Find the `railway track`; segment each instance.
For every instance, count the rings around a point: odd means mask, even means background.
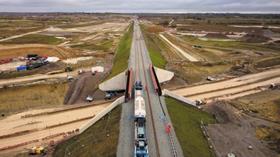
[[[160,156],[160,153],[158,141],[158,137],[155,126],[155,121],[154,117],[153,112],[150,93],[151,92],[149,88],[146,87],[148,101],[148,105],[150,110],[152,126],[153,126],[154,137],[155,141],[157,156]],[[170,145],[171,153],[173,157],[178,157],[176,147],[174,141],[174,139],[171,133],[168,133],[168,137]],[[169,126],[169,124],[167,120],[165,111],[163,107],[159,96],[157,94],[158,102],[159,100],[160,110],[162,111],[164,118],[164,119],[163,123],[165,127]],[[147,86],[148,81],[147,77],[148,75],[146,71],[146,69],[150,69],[149,68],[145,68],[144,64],[144,57],[143,53],[141,53],[141,63],[142,65],[145,83]],[[141,50],[137,52],[148,52],[147,51],[149,50],[143,50],[145,46],[144,46],[145,43],[143,43],[140,42],[139,50]],[[145,53],[145,57],[148,58],[149,58],[148,54],[146,53]],[[143,44],[143,46],[141,45],[142,44]],[[142,38],[143,40],[143,37]]]
[[[148,104],[151,117],[151,121],[154,135],[156,150],[157,156],[160,157],[158,142],[156,131],[155,126],[154,118],[152,109],[151,105],[150,92],[148,88],[146,87],[148,86],[145,87],[146,91],[148,100]],[[141,60],[142,68],[144,75],[145,80],[144,84],[147,85],[147,75],[145,69],[145,67],[143,63],[143,55],[141,52],[141,58],[140,56]]]
[[[176,136],[174,136],[175,133],[172,129],[172,132],[167,132],[166,130],[167,126],[170,126],[170,120],[163,105],[154,85],[155,80],[154,77],[154,72],[150,74],[150,65],[152,64],[150,58],[148,51],[146,47],[144,39],[139,26],[136,21],[135,25],[134,36],[131,57],[131,62],[130,63],[134,69],[135,78],[134,82],[136,87],[138,82],[142,82],[144,95],[142,99],[146,102],[146,107],[145,112],[147,113],[146,120],[147,147],[149,156],[154,157],[173,157],[182,156],[180,150],[177,154],[177,141]],[[141,137],[141,133],[135,132],[138,134],[136,136],[137,140],[137,144],[133,144],[137,150],[136,152],[138,153],[139,144],[138,142],[142,140],[137,138]],[[128,151],[123,151],[122,146],[117,150],[120,150],[119,154],[123,156],[131,152]],[[142,121],[137,121],[136,124],[141,124]],[[141,128],[141,125],[140,125],[135,128],[137,129]],[[133,107],[135,111],[135,104]],[[133,138],[134,134],[130,137]],[[141,119],[141,116],[138,117]],[[139,101],[141,100],[137,99]]]
[[[159,157],[160,157],[158,141],[156,132],[154,118],[152,110],[150,96],[150,92],[148,88],[147,87],[147,76],[145,68],[143,61],[144,60],[143,55],[141,51],[141,47],[138,44],[134,45],[138,47],[136,47],[137,53],[136,52],[137,57],[135,58],[141,58],[139,63],[139,59],[138,60],[136,63],[138,67],[137,69],[139,70],[137,73],[136,71],[139,80],[140,67],[140,63],[141,64],[143,73],[144,75],[144,83],[147,95],[148,101],[149,112],[151,116],[151,120],[152,128],[154,134],[154,138],[156,150],[156,155]]]
[[[154,134],[153,138],[154,137],[156,151],[156,155],[159,157],[160,156],[159,151],[159,149],[157,137],[156,133],[155,128],[154,118],[151,106],[151,103],[149,89],[147,87],[147,75],[145,69],[146,69],[143,62],[145,62],[142,60],[144,60],[141,47],[140,43],[139,41],[136,45],[135,43],[136,52],[135,57],[136,61],[135,62],[137,67],[136,74],[136,79],[139,80],[140,80],[140,76],[139,75],[141,71],[141,67],[142,67],[142,71],[144,75],[144,80],[143,80],[147,95],[148,101],[149,112],[151,116],[151,120],[152,128]],[[136,33],[136,39],[139,40],[140,40],[140,33],[139,35],[137,30]]]

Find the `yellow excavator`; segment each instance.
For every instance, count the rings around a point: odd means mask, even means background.
[[[42,146],[38,146],[38,147],[35,146],[31,148],[29,154],[32,155],[37,155],[46,154],[46,148]]]

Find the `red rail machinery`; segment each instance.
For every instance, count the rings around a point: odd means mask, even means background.
[[[153,65],[150,65],[149,69],[152,79],[152,80],[154,87],[155,90],[158,94],[160,97],[162,94],[162,93],[161,89],[160,84],[156,75],[155,69],[154,69]]]
[[[125,100],[126,102],[130,100],[132,96],[133,81],[133,74],[132,69],[129,69],[127,72],[127,80],[126,85],[125,96]]]

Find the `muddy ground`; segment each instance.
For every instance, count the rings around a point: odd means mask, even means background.
[[[101,91],[98,89],[98,85],[103,82],[108,75],[113,65],[112,62],[113,58],[112,56],[108,56],[104,59],[104,63],[99,63],[104,67],[105,71],[102,73],[98,73],[94,75],[89,71],[86,72],[78,76],[76,79],[69,83],[69,89],[65,97],[64,104],[72,105],[73,104],[85,103],[87,101],[85,100],[87,96],[92,96],[94,99],[94,101],[100,100],[104,100],[105,94],[105,92]]]
[[[241,112],[226,102],[215,102],[211,104],[204,107],[205,110],[215,115],[218,122],[217,124],[212,124],[207,127],[208,133],[210,137],[210,140],[214,146],[218,157],[225,157],[229,153],[233,153],[239,157],[276,157],[277,155],[276,150],[269,149],[268,142],[258,140],[256,136],[256,128],[260,126],[275,127],[280,127],[279,124],[256,118],[247,115]],[[248,148],[252,146],[252,149]]]
[[[162,84],[161,87],[163,89],[174,89],[183,87],[187,85],[186,81],[180,78],[181,77],[174,76],[171,80],[167,82]]]
[[[92,75],[92,73],[91,72],[87,72],[85,73],[80,75],[79,77],[69,84],[69,89],[67,92],[64,103],[67,104],[73,104],[82,103],[86,102],[86,97],[90,95],[91,96],[93,96],[94,93],[97,89],[99,84],[104,78],[104,74],[98,73],[96,75]],[[99,94],[102,95],[102,93]]]

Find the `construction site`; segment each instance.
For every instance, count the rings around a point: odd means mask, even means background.
[[[58,157],[68,156],[75,157],[104,157],[108,156],[131,157],[182,157],[279,157],[280,153],[280,16],[231,14],[141,14],[49,13],[19,14],[0,13],[0,156],[7,157],[49,156]]]

